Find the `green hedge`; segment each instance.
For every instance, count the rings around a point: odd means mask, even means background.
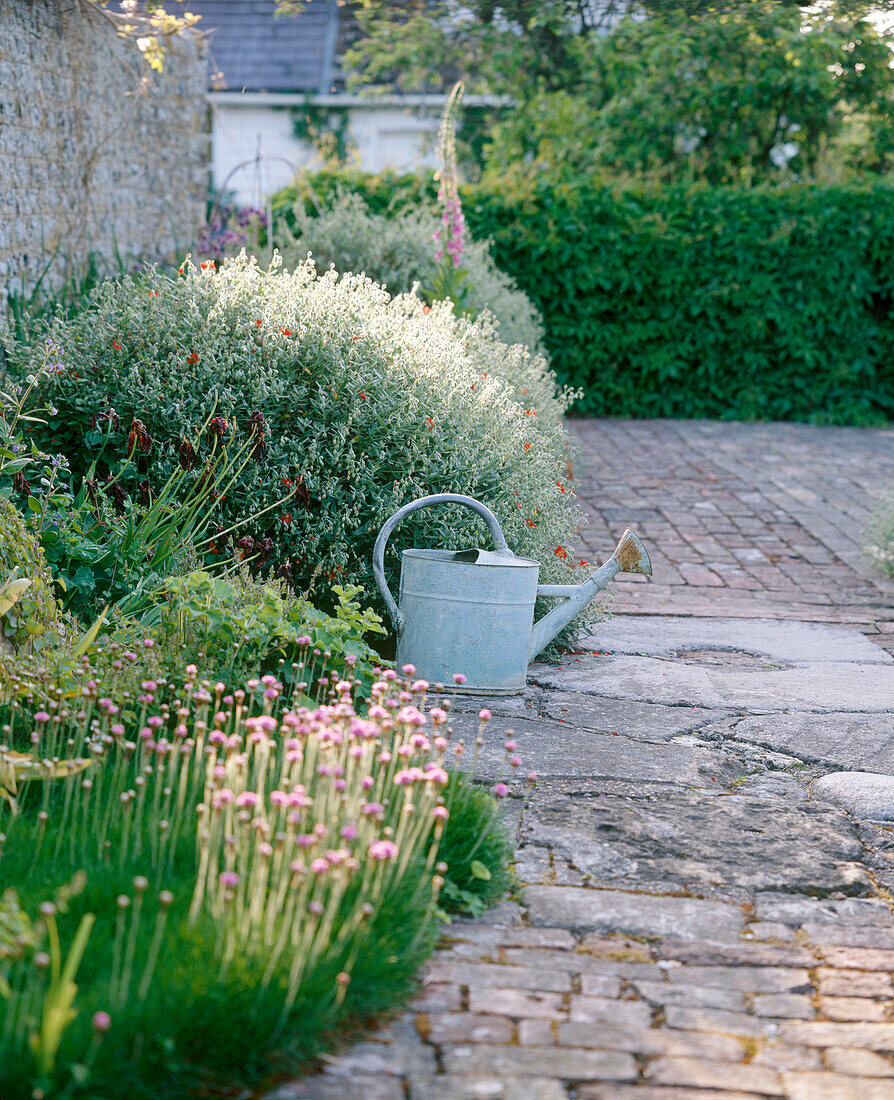
[[[850,424],[887,424],[894,412],[894,186],[793,187],[785,190],[695,187],[619,189],[593,185],[560,186],[536,181],[529,186],[484,183],[463,189],[464,210],[473,235],[494,238],[496,261],[540,307],[546,327],[546,340],[559,380],[586,391],[575,411],[588,415],[790,420]],[[434,183],[410,177],[324,175],[310,181],[319,196],[341,183],[360,191],[375,211],[435,197]],[[295,197],[280,195],[280,208]]]

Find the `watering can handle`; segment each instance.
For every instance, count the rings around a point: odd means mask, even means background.
[[[406,516],[419,509],[433,505],[451,503],[463,505],[476,512],[483,517],[489,528],[497,552],[512,555],[496,516],[482,503],[464,494],[435,494],[420,498],[401,508],[384,524],[375,542],[373,554],[373,570],[375,579],[397,634],[402,632],[403,626],[403,617],[394,598],[387,585],[384,566],[384,554],[387,541],[396,525]]]

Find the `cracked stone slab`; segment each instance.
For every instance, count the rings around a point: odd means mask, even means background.
[[[601,778],[704,786],[712,776],[720,783],[732,779],[737,770],[723,754],[713,749],[696,749],[680,745],[638,742],[619,735],[593,733],[557,722],[525,719],[508,722],[495,718],[487,724],[474,771],[477,777],[489,780],[504,778],[513,770],[507,765],[504,745],[510,728],[522,763],[522,775],[533,769],[540,778]],[[459,759],[463,769],[472,770],[472,758],[479,726],[477,716],[454,714],[451,720],[454,736],[466,740],[466,754]]]
[[[841,627],[803,622],[786,622],[768,619],[707,618],[676,616],[633,616],[621,615],[601,623],[580,642],[581,648],[615,654],[669,656],[688,650],[707,650],[714,648],[720,652],[738,651],[744,654],[761,655],[783,662],[866,662],[893,663],[894,658],[859,632]]]
[[[854,826],[843,813],[816,803],[791,804],[785,799],[748,793],[731,795],[701,793],[671,788],[655,789],[646,798],[634,799],[599,792],[575,793],[547,782],[539,785],[522,820],[522,844],[549,848],[581,872],[603,879],[635,880],[637,884],[671,884],[687,886],[726,886],[754,890],[787,890],[816,895],[868,893],[871,883],[858,862],[864,853]]]
[[[745,670],[697,665],[680,660],[632,656],[584,656],[567,660],[561,667],[533,664],[528,675],[540,687],[668,705],[759,711],[799,710],[809,712],[840,711],[871,712],[894,712],[894,663],[805,663],[783,670]]]
[[[867,772],[849,771],[829,774],[816,780],[811,789],[814,797],[841,807],[858,817],[879,821],[894,821],[894,776]]]
[[[833,712],[825,714],[781,713],[721,721],[702,730],[700,735],[707,738],[715,736],[729,737],[741,742],[749,742],[777,752],[794,755],[807,762],[851,770],[864,770],[894,775],[894,718],[890,715]]]
[[[868,927],[894,927],[894,918],[887,904],[877,897],[837,899],[807,897],[785,892],[767,892],[758,894],[755,900],[755,912],[759,920],[766,922],[777,922],[794,927],[807,923]]]
[[[716,710],[692,706],[667,706],[567,692],[544,692],[540,706],[544,715],[556,721],[562,721],[578,728],[601,733],[620,733],[637,740],[653,742],[668,741],[678,736],[697,731],[703,726],[718,721],[724,716]]]
[[[579,932],[622,932],[630,936],[663,937],[671,935],[686,940],[721,942],[737,942],[745,923],[741,907],[716,900],[610,890],[555,886],[533,886],[526,889],[525,898],[529,922],[536,926],[565,928]]]

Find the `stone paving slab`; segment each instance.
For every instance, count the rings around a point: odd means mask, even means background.
[[[709,747],[696,751],[673,744],[647,744],[613,732],[597,733],[550,721],[522,719],[512,722],[511,737],[523,762],[522,772],[534,769],[541,779],[571,777],[664,782],[703,786],[711,781],[711,776],[725,778],[734,774],[726,757]],[[484,731],[484,744],[477,749],[477,757],[473,757],[479,722],[475,715],[454,715],[450,723],[455,735],[465,740],[467,751],[459,760],[462,767],[473,771],[479,779],[508,779],[513,769],[507,765],[507,728],[494,720]]]
[[[784,799],[736,794],[697,793],[676,789],[653,789],[642,799],[599,794],[581,795],[555,791],[550,783],[542,783],[533,794],[520,831],[522,844],[548,847],[580,871],[597,877],[667,885],[726,885],[754,890],[783,889],[822,896],[833,893],[866,894],[872,887],[858,868],[864,850],[847,815],[813,803],[791,807]]]
[[[833,712],[823,714],[775,713],[770,721],[766,716],[746,716],[702,727],[699,736],[710,740],[716,736],[753,744],[786,754],[793,754],[806,762],[837,768],[868,770],[894,775],[894,715]]]
[[[693,649],[728,651],[759,655],[785,662],[830,662],[893,663],[894,658],[874,641],[857,630],[797,621],[782,622],[775,619],[746,619],[656,615],[648,617],[618,616],[600,624],[580,640],[579,649],[599,649],[602,653],[668,657]]]
[[[812,786],[813,796],[844,808],[856,816],[884,822],[894,822],[894,776],[857,771],[833,773],[819,778]]]
[[[786,669],[738,668],[733,660],[728,668],[635,656],[586,656],[569,666],[531,665],[530,678],[541,687],[603,695],[674,706],[695,706],[766,712],[791,709],[815,712],[840,711],[894,713],[894,664],[804,663]]]

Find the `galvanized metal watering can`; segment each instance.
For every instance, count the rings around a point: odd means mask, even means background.
[[[507,695],[524,691],[528,664],[584,606],[620,572],[652,574],[648,552],[634,532],[626,530],[613,555],[580,585],[538,584],[539,562],[515,556],[510,550],[496,516],[481,502],[459,494],[437,494],[420,498],[400,509],[383,525],[374,546],[373,571],[397,635],[396,665],[413,664],[419,677],[452,687],[454,674],[461,673],[468,679],[462,690],[478,694]],[[461,551],[409,549],[402,552],[399,604],[395,601],[385,579],[384,556],[387,540],[400,520],[418,509],[444,503],[462,504],[481,515],[488,525],[496,551],[473,549]],[[536,596],[563,597],[563,601],[535,624],[534,615]]]

